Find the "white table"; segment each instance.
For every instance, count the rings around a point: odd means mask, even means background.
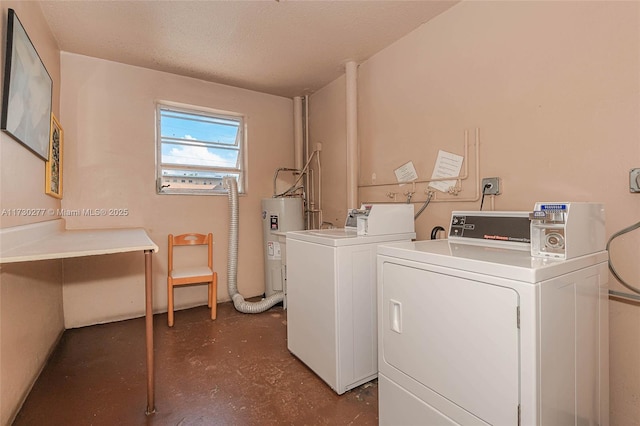
[[[159,247],[149,238],[144,229],[100,229],[66,230],[63,219],[57,219],[51,221],[0,229],[0,264],[56,259],[140,251],[144,251],[145,265],[145,314],[146,336],[147,380],[147,404],[146,413],[151,414],[155,412],[154,396],[154,362],[153,339],[152,282],[152,253],[157,252]]]

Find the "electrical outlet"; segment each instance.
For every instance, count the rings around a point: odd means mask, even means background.
[[[635,168],[630,170],[629,187],[630,192],[635,193],[639,193],[640,191],[640,168]]]
[[[482,180],[481,193],[484,195],[500,195],[500,178],[496,177],[491,178],[483,178]]]

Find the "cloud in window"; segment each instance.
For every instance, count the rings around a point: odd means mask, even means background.
[[[181,146],[179,147],[172,147],[168,153],[163,153],[162,158],[163,163],[191,165],[201,165],[217,167],[236,167],[236,157],[234,153],[231,153],[231,157],[225,157],[216,153],[205,147],[197,146]]]

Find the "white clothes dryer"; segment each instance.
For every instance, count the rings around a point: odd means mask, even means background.
[[[453,212],[451,234],[458,231],[457,238],[380,245],[378,249],[378,313],[379,419],[381,425],[608,425],[608,332],[607,253],[603,250],[566,260],[531,257],[528,214],[520,212]]]

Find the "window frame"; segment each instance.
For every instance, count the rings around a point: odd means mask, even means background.
[[[227,195],[227,191],[211,187],[207,189],[185,188],[173,188],[163,185],[163,171],[172,169],[189,170],[219,173],[228,173],[233,176],[237,175],[238,189],[239,194],[246,194],[247,157],[246,153],[247,147],[247,124],[246,115],[240,113],[218,110],[210,108],[158,100],[155,104],[155,117],[156,121],[155,132],[156,154],[155,158],[156,178],[156,193],[162,195]],[[237,168],[200,165],[194,165],[162,163],[162,149],[163,145],[162,130],[162,110],[173,111],[183,114],[203,115],[215,119],[238,121],[238,133],[235,144],[221,144],[221,148],[238,150]]]

